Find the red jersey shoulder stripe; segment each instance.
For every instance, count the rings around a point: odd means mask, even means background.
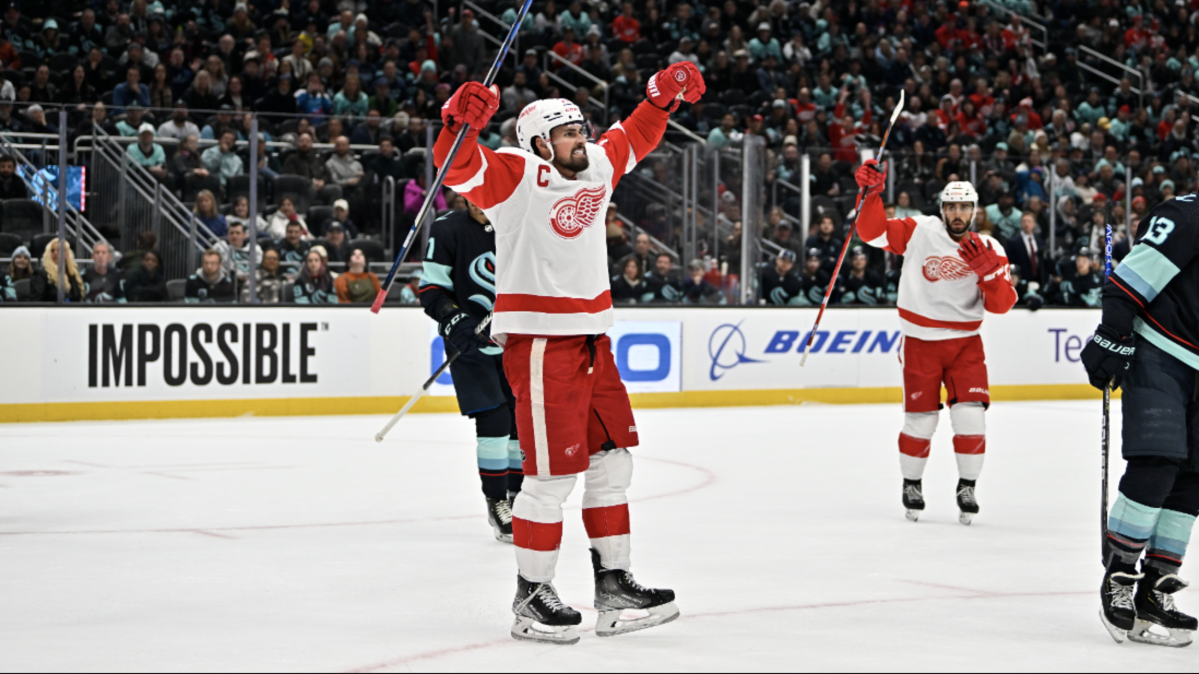
[[[610,291],[606,290],[598,296],[592,299],[541,296],[536,295],[507,293],[497,295],[494,308],[494,312],[524,312],[548,314],[596,314],[612,308]]]

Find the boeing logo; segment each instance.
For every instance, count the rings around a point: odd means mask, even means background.
[[[811,353],[823,352],[829,354],[891,353],[897,350],[901,335],[899,331],[849,330],[817,331],[811,347]],[[718,381],[731,369],[743,363],[760,363],[768,361],[747,357],[747,341],[739,324],[723,324],[714,330],[709,339],[709,352],[711,363],[709,376],[712,381]],[[763,354],[802,354],[807,343],[807,336],[798,331],[776,329],[763,350]]]
[[[725,324],[716,328],[710,336],[708,348],[712,363],[709,376],[712,381],[719,380],[727,371],[743,363],[756,363],[764,362],[746,357],[747,343],[739,324]]]

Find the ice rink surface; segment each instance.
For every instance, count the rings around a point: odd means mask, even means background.
[[[576,646],[546,646],[513,641],[508,635],[516,574],[512,550],[491,537],[476,476],[472,423],[452,415],[414,415],[402,421],[385,445],[372,442],[383,416],[0,425],[0,668],[4,671],[463,671],[893,670],[1196,671],[1199,651],[1113,643],[1098,620],[1099,402],[997,403],[989,414],[989,451],[978,493],[982,510],[972,527],[959,525],[953,493],[957,477],[945,412],[924,482],[928,511],[916,525],[902,517],[896,440],[902,417],[899,406],[819,406],[640,411],[632,501],[634,572],[645,585],[675,588],[682,617],[671,625],[611,639],[595,638],[587,543],[578,510],[582,485],[572,495],[556,585],[565,601],[584,611],[583,640]],[[1180,594],[1180,609],[1199,612],[1199,590]],[[1123,463],[1113,461],[1113,491]]]

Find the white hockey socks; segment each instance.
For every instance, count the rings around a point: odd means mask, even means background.
[[[562,505],[573,489],[577,475],[551,477],[525,476],[522,491],[517,495],[513,507],[513,539],[519,571],[526,580],[537,583],[547,583],[553,581],[562,535]]]
[[[629,570],[631,566],[630,555],[630,524],[626,493],[631,481],[633,465],[631,454],[625,448],[602,451],[591,456],[589,469],[584,473],[585,489],[583,504],[583,521],[593,549],[598,552],[602,566],[607,569]]]
[[[938,424],[939,412],[919,413],[910,413],[905,413],[905,423],[899,438],[900,464],[902,476],[908,480],[921,480],[931,448],[931,440]]]
[[[954,405],[949,412],[954,432],[954,449],[960,477],[965,480],[976,481],[981,473],[985,456],[985,408],[982,403],[971,402]]]

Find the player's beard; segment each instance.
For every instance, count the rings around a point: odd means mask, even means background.
[[[572,148],[570,152],[565,159],[560,156],[555,156],[554,164],[559,168],[576,174],[584,171],[589,168],[589,159],[586,150],[586,146],[584,145],[579,148]],[[581,149],[582,153],[578,155],[573,154],[575,149]]]

